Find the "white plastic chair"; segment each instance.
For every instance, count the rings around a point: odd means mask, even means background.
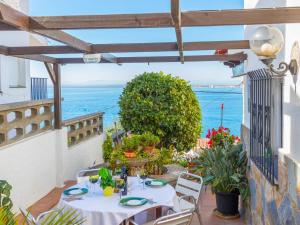
[[[151,221],[142,225],[190,225],[192,221],[193,215],[193,211],[189,210],[185,211],[184,211],[177,213],[175,213],[170,215],[164,216],[154,221]],[[138,225],[137,223],[131,220],[130,223],[134,225]]]
[[[98,169],[91,169],[81,170],[77,173],[76,177],[77,181],[78,184],[83,182],[88,181],[89,177],[90,176],[84,176],[85,174],[91,172],[95,172],[99,171],[99,167]]]
[[[175,205],[172,209],[175,213],[181,212],[187,210],[195,210],[196,213],[198,217],[199,223],[202,224],[201,218],[198,205],[203,184],[203,180],[202,177],[197,175],[186,172],[182,172],[178,178],[175,190],[181,196],[175,201]],[[191,179],[186,179],[188,178],[193,178]],[[191,200],[192,202],[188,201]]]
[[[45,216],[53,212],[54,210],[47,211],[40,214],[39,215],[36,219],[31,213],[24,209],[20,208],[20,211],[24,218],[26,218],[27,222],[29,222],[30,225],[36,225],[40,224]]]

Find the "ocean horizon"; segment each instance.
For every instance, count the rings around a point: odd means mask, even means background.
[[[119,111],[118,102],[120,96],[125,85],[117,84],[107,84],[109,85],[81,86],[77,85],[63,86],[62,91],[63,102],[62,103],[62,116],[64,120],[96,112],[104,112],[104,128],[111,126],[114,122],[118,121],[118,115]],[[198,87],[193,84],[193,90],[197,96],[201,107],[202,115],[202,132],[201,136],[205,137],[208,129],[220,127],[221,121],[221,105],[224,104],[224,109],[223,126],[228,127],[234,135],[240,135],[240,128],[242,120],[242,92],[241,88],[230,85],[223,86],[215,85],[216,88],[209,88],[208,86]],[[53,97],[53,92],[51,87],[48,88],[49,98]]]

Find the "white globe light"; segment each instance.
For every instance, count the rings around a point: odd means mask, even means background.
[[[269,26],[265,25],[258,28],[256,30],[250,41],[250,47],[255,54],[260,57],[271,58],[276,58],[277,55],[281,50],[284,44],[284,38],[282,33],[278,28],[271,26]]]

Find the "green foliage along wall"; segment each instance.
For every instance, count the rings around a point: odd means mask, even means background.
[[[190,84],[184,80],[177,77],[173,77],[162,72],[158,73],[153,72],[151,73],[145,73],[138,76],[128,83],[124,89],[119,101],[120,109],[120,117],[121,123],[125,130],[135,133],[140,133],[151,132],[161,138],[161,144],[165,147],[173,146],[178,150],[188,150],[196,144],[197,139],[200,135],[201,129],[201,111],[199,103],[195,94]]]

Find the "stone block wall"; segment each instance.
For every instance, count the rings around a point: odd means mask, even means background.
[[[249,170],[249,182],[251,194],[250,201],[247,208],[246,216],[247,224],[252,225],[300,225],[300,164],[291,158],[286,154],[279,152],[278,163],[278,185],[272,185],[264,176],[252,161],[249,160],[250,169]],[[242,130],[242,140],[246,151],[249,151],[250,147],[249,137],[250,137],[249,129],[243,125]]]

